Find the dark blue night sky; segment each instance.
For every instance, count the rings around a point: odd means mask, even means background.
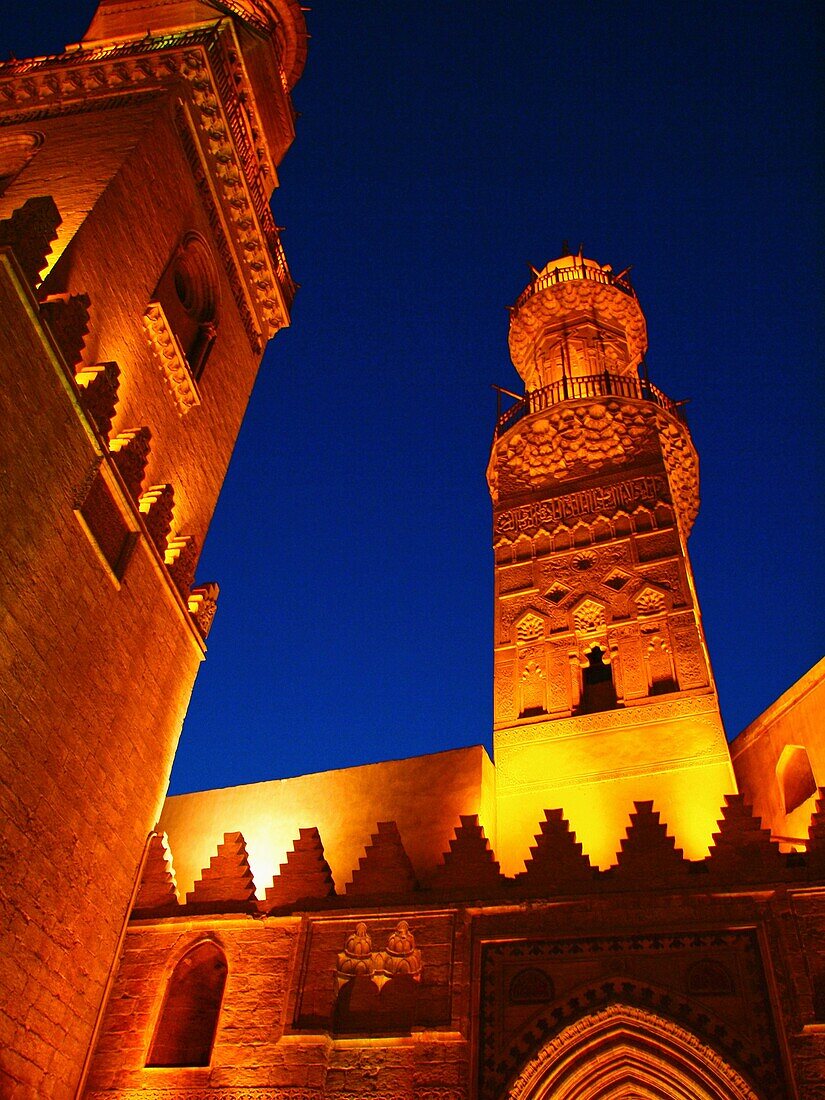
[[[491,740],[492,568],[489,501],[484,476],[496,408],[490,382],[520,389],[507,355],[507,312],[530,272],[559,253],[562,239],[618,271],[628,265],[648,319],[650,376],[671,398],[685,398],[702,469],[702,508],[689,548],[728,734],[731,738],[816,661],[823,652],[822,226],[817,205],[822,127],[816,110],[818,6],[810,3],[547,3],[446,0],[442,3],[319,0],[308,17],[312,38],[306,74],[295,90],[300,132],[282,168],[274,209],[299,290],[291,329],[277,337],[268,350],[197,577],[221,583],[219,609],[173,771],[173,792],[289,775]],[[43,3],[6,5],[6,50],[21,56],[55,50],[84,33],[92,5]]]

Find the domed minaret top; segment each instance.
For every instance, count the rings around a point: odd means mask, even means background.
[[[584,257],[580,251],[578,255],[564,254],[538,271],[512,307],[509,338],[511,358],[528,391],[538,390],[570,378],[590,376],[606,370],[613,374],[635,376],[647,349],[647,336],[645,319],[633,289],[626,277],[626,271],[616,276],[611,267]]]

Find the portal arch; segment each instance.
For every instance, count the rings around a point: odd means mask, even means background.
[[[757,1095],[743,1077],[714,1050],[690,1032],[671,1021],[638,1007],[621,1004],[614,1004],[571,1023],[539,1050],[509,1088],[508,1100],[638,1100],[758,1100]]]

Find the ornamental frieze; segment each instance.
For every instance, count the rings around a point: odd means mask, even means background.
[[[654,503],[667,493],[666,479],[662,476],[644,476],[629,479],[610,486],[599,486],[530,503],[499,512],[495,520],[495,536],[511,535],[523,532],[532,533],[543,527],[553,526],[581,516],[609,515],[620,509],[631,509],[641,501]]]
[[[488,469],[488,484],[495,504],[510,495],[562,486],[571,479],[622,472],[620,468],[660,455],[663,460],[671,494],[685,532],[689,532],[698,509],[698,461],[687,428],[655,406],[640,402],[634,404],[617,399],[608,399],[602,402],[562,403],[521,422],[495,442]],[[551,524],[565,521],[549,513],[548,520]],[[569,502],[572,516],[577,494],[567,494],[574,499]]]

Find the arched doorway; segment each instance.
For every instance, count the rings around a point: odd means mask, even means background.
[[[714,1050],[691,1033],[670,1021],[637,1007],[615,1004],[578,1020],[565,1028],[535,1055],[508,1090],[508,1100],[758,1100],[757,1095],[740,1074]]]

